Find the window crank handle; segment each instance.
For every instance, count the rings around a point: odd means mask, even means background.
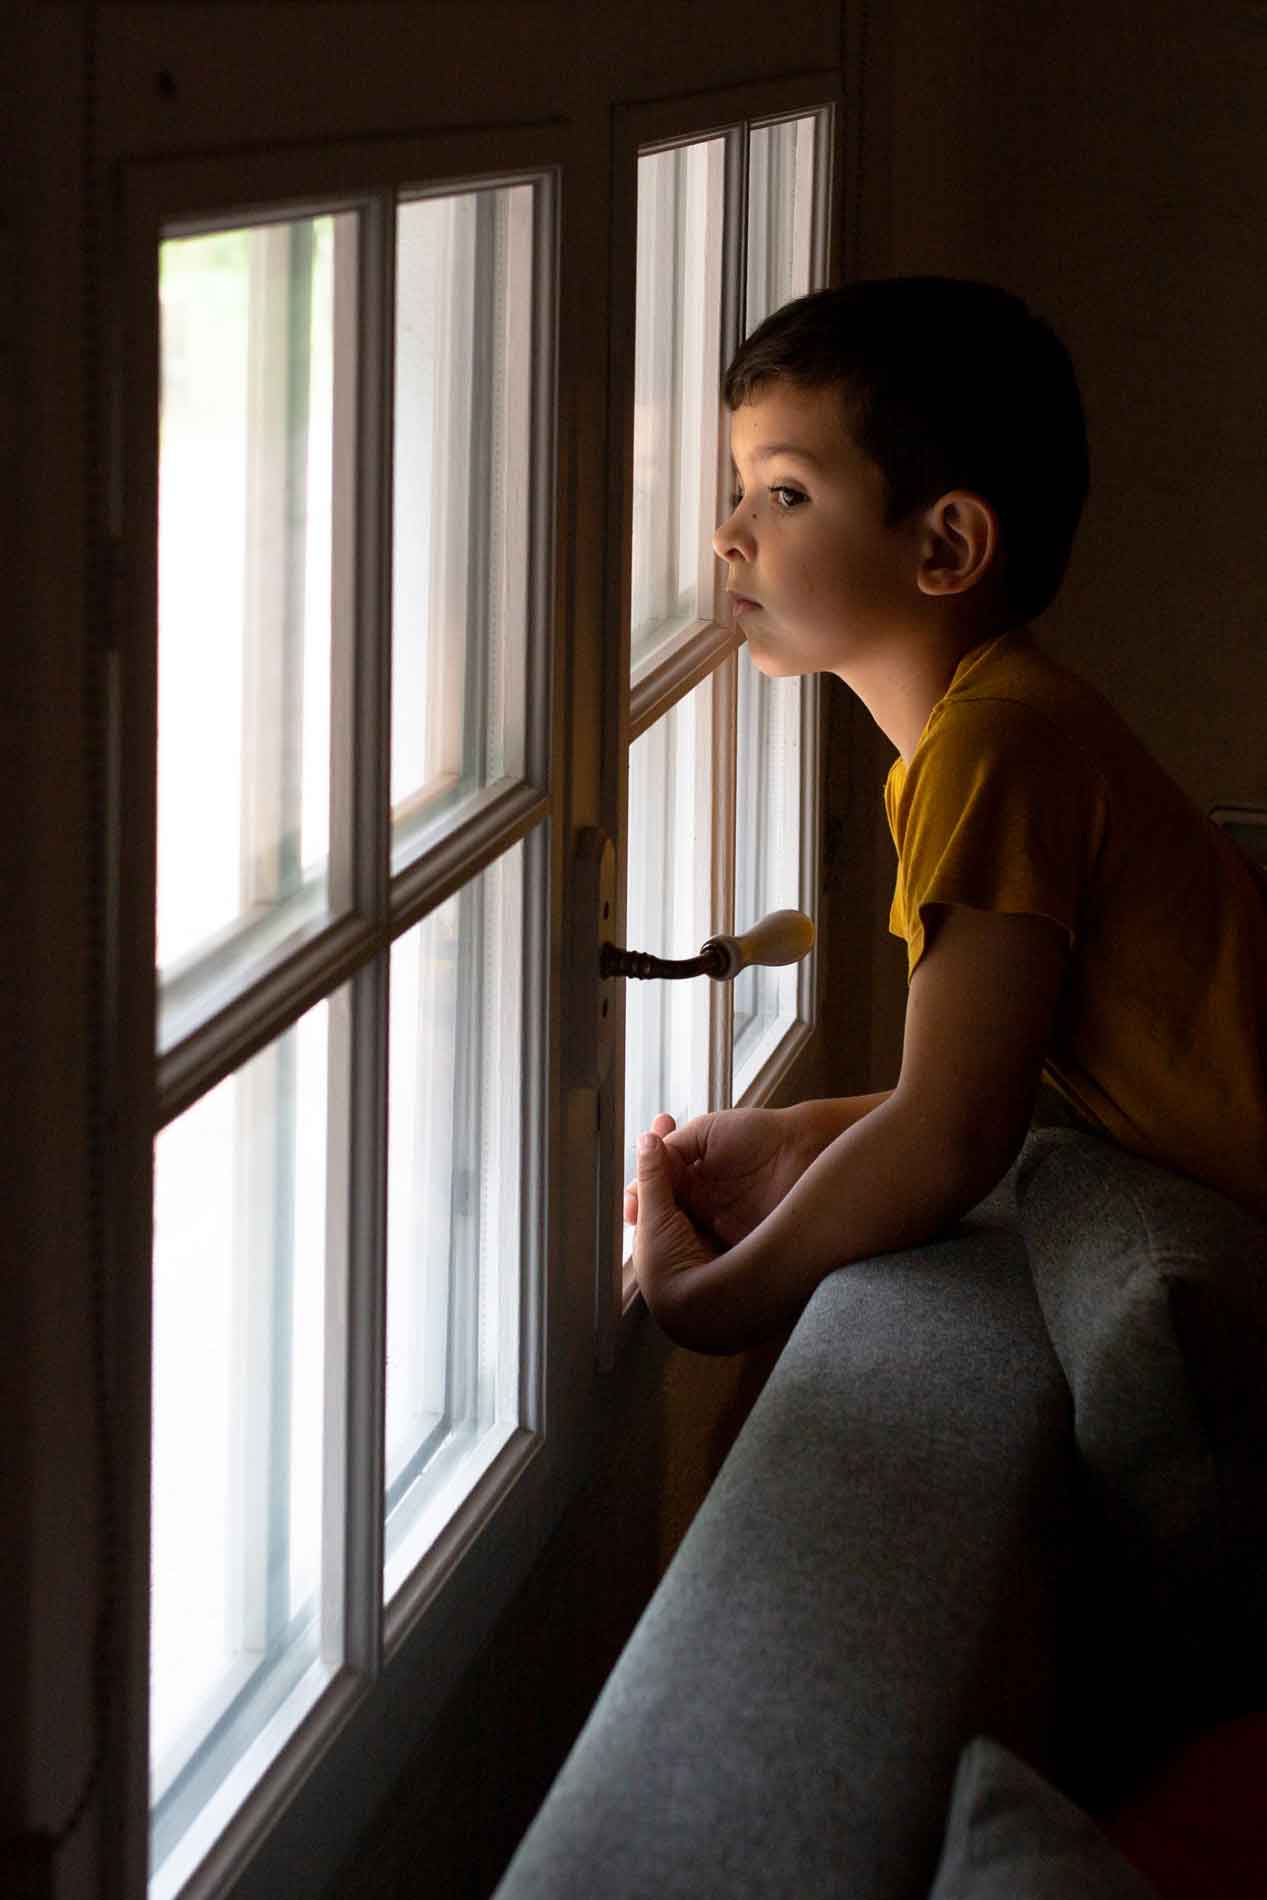
[[[815,932],[812,920],[802,912],[788,909],[771,912],[741,935],[718,935],[707,940],[695,958],[666,959],[604,943],[600,952],[600,977],[664,978],[675,979],[706,975],[718,981],[730,981],[749,965],[780,966],[800,961],[813,946]]]

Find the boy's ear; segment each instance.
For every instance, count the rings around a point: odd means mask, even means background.
[[[941,497],[926,513],[918,578],[919,591],[931,595],[961,594],[980,582],[995,563],[1000,551],[1000,535],[997,515],[988,502],[970,491],[951,491]]]

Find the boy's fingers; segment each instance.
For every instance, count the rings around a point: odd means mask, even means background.
[[[706,1144],[708,1125],[713,1118],[709,1116],[699,1116],[672,1130],[672,1139],[668,1144],[669,1153],[686,1168],[702,1158]]]
[[[656,1133],[646,1133],[639,1137],[637,1160],[637,1181],[636,1188],[639,1226],[653,1229],[665,1220],[666,1216],[676,1211],[676,1205],[667,1174],[667,1158],[662,1139]]]
[[[638,1150],[638,1184],[639,1218],[634,1239],[633,1264],[643,1294],[656,1310],[655,1301],[677,1274],[684,1273],[714,1257],[715,1251],[701,1236],[675,1198],[671,1169],[671,1152],[660,1137],[650,1132],[640,1136]]]
[[[623,1191],[622,1212],[625,1224],[632,1226],[637,1225],[639,1204],[637,1177],[625,1183]],[[672,1115],[662,1111],[654,1117],[650,1132],[662,1138],[676,1131],[676,1123]],[[671,1166],[673,1157],[669,1157]]]

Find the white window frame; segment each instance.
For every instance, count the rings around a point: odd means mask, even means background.
[[[333,1739],[365,1710],[387,1663],[432,1667],[422,1707],[434,1707],[454,1666],[435,1667],[444,1619],[468,1589],[477,1539],[510,1494],[540,1489],[546,1408],[544,1330],[549,1188],[554,1169],[547,1091],[558,999],[550,975],[549,945],[556,932],[560,776],[552,760],[553,689],[529,697],[523,775],[476,793],[455,823],[393,876],[390,853],[389,730],[393,253],[397,196],[531,182],[536,188],[527,663],[543,683],[556,676],[561,624],[553,581],[557,536],[555,283],[562,179],[574,162],[563,129],[512,129],[125,164],[121,184],[123,245],[110,532],[116,549],[115,650],[111,664],[110,991],[113,1116],[118,1142],[109,1220],[119,1274],[115,1314],[123,1390],[147,1399],[130,1416],[121,1562],[125,1563],[130,1734],[146,1735],[148,1673],[149,1427],[153,1142],[157,1133],[325,996],[347,995],[336,1015],[346,1054],[331,1070],[329,1285],[341,1311],[326,1316],[343,1355],[329,1405],[326,1497],[337,1501],[327,1545],[323,1654],[341,1659],[308,1674],[286,1710],[280,1746],[270,1723],[179,1850],[179,1894],[197,1900],[233,1889],[296,1792],[328,1756]],[[158,260],[163,237],[348,209],[359,212],[359,288],[345,281],[335,294],[356,295],[356,473],[334,485],[334,536],[354,537],[356,556],[335,563],[348,584],[335,607],[330,913],[216,1013],[156,1055],[157,985],[153,957],[156,856],[158,412],[160,386]],[[382,1569],[387,965],[391,943],[515,844],[525,850],[524,1031],[521,1200],[524,1259],[518,1426],[384,1610]],[[145,1892],[148,1852],[147,1748],[128,1750],[124,1891]],[[461,1657],[468,1660],[504,1590],[495,1589],[480,1616],[466,1615]]]
[[[746,283],[748,140],[753,128],[811,115],[817,117],[811,286],[839,281],[842,258],[840,216],[844,159],[839,75],[814,73],[710,93],[630,105],[615,111],[611,439],[613,444],[610,513],[620,545],[609,572],[608,618],[617,744],[604,763],[607,795],[617,811],[615,838],[628,838],[628,761],[630,745],[702,682],[712,679],[711,725],[717,754],[710,868],[711,935],[756,922],[734,916],[738,631],[726,624],[723,572],[708,550],[712,573],[711,613],[679,631],[661,657],[630,684],[638,156],[712,137],[725,137],[720,359],[723,372],[742,340]],[[611,1059],[602,1088],[597,1306],[601,1355],[609,1363],[640,1302],[625,1260],[620,1198],[623,1172],[624,1010],[619,985],[607,985],[617,1003],[611,1035]],[[820,898],[821,820],[819,792],[826,706],[816,677],[803,680],[801,710],[801,835],[798,906],[816,918]],[[742,1105],[770,1101],[793,1073],[818,1021],[819,962],[813,950],[797,968],[797,1018],[742,1094]],[[708,1107],[732,1106],[733,996],[730,984],[710,984]],[[715,491],[719,521],[730,489],[729,419],[718,389],[719,426]],[[623,850],[615,883],[615,941],[626,943]],[[627,947],[659,953],[662,946],[638,943]]]

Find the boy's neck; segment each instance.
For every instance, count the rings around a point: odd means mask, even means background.
[[[864,657],[839,674],[864,703],[875,722],[908,764],[935,706],[944,695],[965,655],[1003,633],[1003,627],[974,623],[940,626],[886,651]]]

